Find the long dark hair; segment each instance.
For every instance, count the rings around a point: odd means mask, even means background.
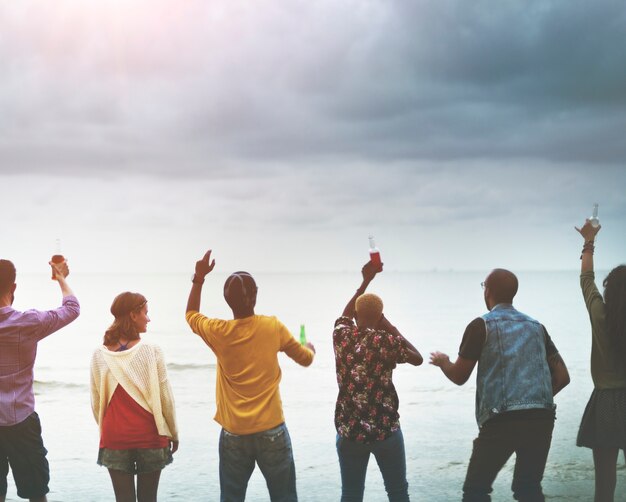
[[[139,312],[147,302],[146,298],[138,293],[124,292],[115,297],[110,310],[115,319],[111,326],[106,331],[104,337],[103,344],[109,346],[119,343],[120,338],[131,340],[139,339],[140,337],[137,331],[135,324],[131,318],[131,312]]]
[[[619,265],[613,269],[603,281],[606,318],[606,324],[608,335],[614,342],[618,351],[618,355],[626,364],[626,265]]]

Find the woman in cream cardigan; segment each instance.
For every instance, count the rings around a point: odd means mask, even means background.
[[[137,501],[142,502],[156,502],[160,471],[172,461],[172,454],[179,448],[173,397],[162,352],[158,346],[141,341],[141,334],[146,332],[149,319],[146,297],[138,293],[124,292],[115,298],[111,307],[115,320],[105,334],[103,344],[94,353],[91,364],[91,397],[93,413],[100,429],[100,446],[98,464],[108,467],[117,502]]]

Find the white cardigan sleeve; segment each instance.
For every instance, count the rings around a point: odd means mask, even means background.
[[[175,405],[172,389],[168,377],[166,366],[164,359],[163,353],[160,347],[155,346],[157,365],[157,371],[159,383],[161,406],[163,417],[171,434],[171,439],[174,441],[178,441],[178,433],[176,420]]]
[[[97,353],[93,353],[90,369],[90,386],[91,406],[92,410],[96,423],[100,424],[100,388],[99,390],[100,381],[99,368],[97,362]]]

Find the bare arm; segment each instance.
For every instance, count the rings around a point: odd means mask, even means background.
[[[193,282],[189,295],[187,304],[186,308],[186,312],[192,311],[199,312],[200,306],[201,301],[202,283]]]
[[[400,333],[396,327],[391,324],[387,318],[383,315],[379,321],[378,328],[393,334],[398,337],[402,339],[405,343],[408,350],[408,355],[407,362],[415,366],[420,366],[423,362],[423,358],[417,349]]]
[[[362,268],[362,275],[363,279],[361,284],[345,307],[342,315],[345,317],[354,318],[356,299],[364,293],[368,285],[372,281],[376,274],[382,271],[382,265],[378,268],[375,267],[371,261],[365,264]]]
[[[594,228],[591,224],[589,219],[587,219],[581,228],[575,227],[576,230],[580,233],[584,240],[583,251],[581,255],[581,273],[588,272],[594,270],[593,255],[593,250],[595,243],[595,238],[601,227],[601,225]]]
[[[451,362],[448,355],[440,352],[432,352],[430,359],[430,364],[440,367],[445,376],[454,383],[458,385],[463,385],[469,378],[477,362],[473,360],[467,359],[460,356],[456,359],[455,364]]]
[[[566,366],[560,354],[557,352],[548,359],[548,363],[551,375],[553,396],[554,396],[570,383],[570,377]]]
[[[208,250],[201,260],[197,261],[195,267],[195,277],[188,299],[186,310],[186,312],[193,311],[198,312],[200,308],[202,287],[206,276],[212,271],[215,265],[215,260],[210,260],[212,250]]]

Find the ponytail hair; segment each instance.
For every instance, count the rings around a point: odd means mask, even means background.
[[[104,337],[103,344],[108,346],[117,344],[121,338],[128,340],[135,340],[140,338],[134,322],[131,317],[131,312],[139,312],[147,302],[147,299],[139,293],[124,292],[116,296],[111,306],[110,310],[114,317],[114,321],[106,331]]]
[[[626,265],[621,265],[614,268],[603,281],[606,319],[606,325],[608,336],[615,344],[617,356],[626,364]]]

